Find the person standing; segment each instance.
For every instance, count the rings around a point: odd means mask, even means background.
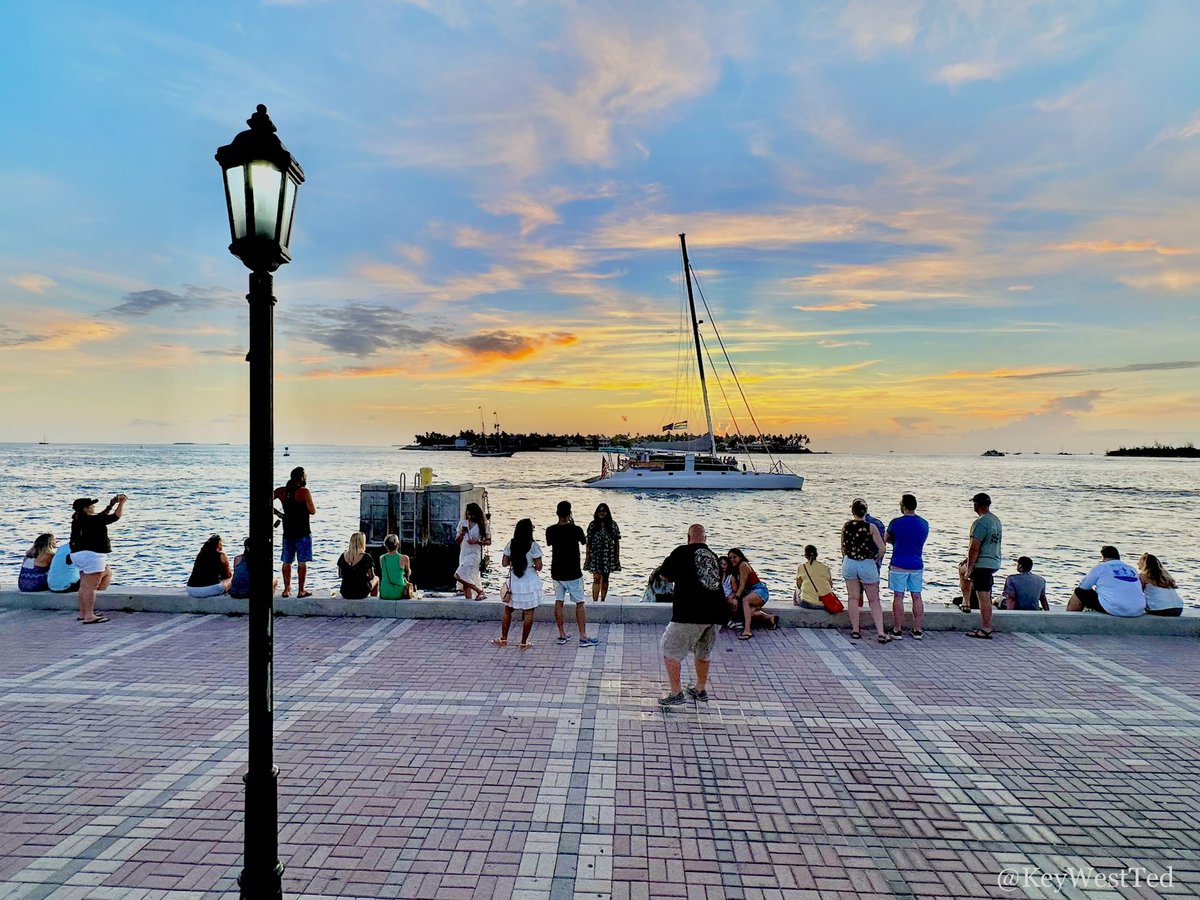
[[[843,556],[842,574],[847,588],[847,603],[851,624],[851,639],[861,639],[860,623],[862,594],[866,593],[879,644],[889,643],[893,638],[885,631],[879,595],[880,565],[885,547],[883,536],[875,526],[865,520],[867,505],[863,499],[855,499],[852,503],[851,510],[853,518],[844,524],[841,533],[841,549]]]
[[[586,537],[583,529],[574,523],[570,501],[559,501],[556,508],[557,522],[546,529],[546,544],[552,549],[551,574],[555,595],[554,617],[558,630],[557,644],[564,645],[569,641],[565,631],[564,610],[565,600],[569,597],[573,602],[580,647],[596,646],[599,642],[587,636],[586,614],[582,572],[580,560],[580,547],[586,544]]]
[[[525,651],[532,646],[529,640],[536,608],[540,604],[541,590],[540,572],[543,566],[541,549],[535,540],[532,521],[528,518],[517,521],[512,539],[504,549],[502,557],[502,565],[511,567],[508,579],[509,587],[502,613],[500,638],[491,640],[496,647],[506,647],[514,608],[522,611],[522,635],[519,649]]]
[[[706,688],[711,656],[719,627],[728,617],[728,607],[725,599],[718,557],[707,547],[705,529],[697,523],[688,528],[686,543],[674,549],[660,567],[660,575],[674,583],[674,595],[671,621],[664,632],[660,644],[669,684],[669,694],[658,701],[661,707],[668,708],[686,703],[682,680],[682,662],[690,652],[694,655],[696,681],[687,687],[687,695],[696,701],[707,702],[709,698]]]
[[[991,499],[987,493],[979,492],[972,499],[973,508],[977,516],[970,529],[970,542],[961,585],[964,609],[969,611],[969,599],[973,588],[979,601],[982,627],[966,632],[967,636],[972,638],[993,639],[991,598],[995,572],[1002,567],[1002,525],[998,517],[990,511]]]
[[[870,514],[869,511],[864,514],[865,521],[874,526],[882,538],[886,532],[885,524],[879,519]],[[881,573],[884,553],[880,553],[876,558],[876,565]],[[886,553],[886,545],[884,549]]]
[[[455,581],[462,585],[464,599],[484,600],[488,598],[481,588],[481,570],[484,547],[490,545],[491,541],[487,523],[481,507],[477,503],[471,502],[466,505],[463,518],[458,523],[455,540],[459,547],[459,565],[454,574]]]
[[[586,535],[587,543],[584,569],[593,574],[592,593],[593,601],[605,602],[608,593],[610,573],[621,569],[619,551],[621,535],[618,525],[612,518],[608,505],[601,502],[596,508],[593,519],[589,524]]]
[[[901,516],[891,520],[886,529],[886,542],[893,545],[888,579],[889,587],[893,593],[892,617],[894,622],[890,633],[895,640],[902,639],[905,610],[904,597],[906,592],[911,593],[913,622],[911,636],[917,640],[923,639],[923,548],[929,533],[929,524],[924,518],[916,514],[917,502],[915,495],[908,493],[902,495],[900,502]]]
[[[96,498],[78,498],[73,502],[74,514],[72,520],[70,543],[72,561],[80,570],[80,585],[78,598],[79,620],[86,624],[96,624],[109,621],[108,617],[96,614],[94,609],[97,591],[105,590],[111,582],[113,572],[107,563],[107,556],[112,552],[107,527],[121,518],[127,498],[124,493],[113,497],[101,513],[95,511]]]
[[[1046,582],[1044,578],[1033,573],[1033,560],[1027,556],[1022,556],[1017,559],[1017,574],[1006,577],[1002,595],[1008,610],[1049,611],[1049,606],[1045,590]]]
[[[310,517],[317,512],[311,493],[307,488],[306,472],[302,466],[292,469],[288,483],[274,491],[273,499],[281,502],[282,510],[275,509],[275,515],[282,519],[283,526],[282,565],[283,590],[281,596],[290,597],[292,563],[298,562],[297,598],[311,597],[311,592],[306,590],[307,564],[313,560]]]

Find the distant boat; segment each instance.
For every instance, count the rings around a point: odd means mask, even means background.
[[[42,440],[37,443],[40,445],[48,445],[49,442],[46,439],[44,434]]]
[[[482,407],[480,407],[481,425],[481,440],[479,444],[471,448],[470,453],[472,457],[481,458],[511,458],[515,451],[510,449],[504,449],[501,434],[500,426],[496,412],[493,413],[494,419],[493,429],[495,440],[494,448],[482,438],[484,425],[483,420]]]
[[[630,448],[602,458],[600,475],[584,480],[583,485],[590,488],[613,489],[685,491],[702,490],[730,491],[753,490],[801,490],[804,478],[790,471],[781,461],[773,460],[769,471],[758,471],[738,463],[735,457],[718,455],[705,373],[699,325],[693,293],[693,273],[687,253],[685,234],[679,234],[690,317],[690,329],[695,347],[697,366],[707,425],[707,434],[692,440],[662,443]],[[663,431],[687,430],[687,421],[683,421],[664,426]],[[726,359],[736,384],[737,376],[726,353]],[[715,332],[716,327],[709,309],[708,323]]]
[[[1006,455],[1005,452],[999,451],[994,449],[990,449],[981,454],[981,456],[986,457],[1003,457]]]

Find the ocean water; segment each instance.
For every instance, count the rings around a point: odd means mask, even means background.
[[[837,569],[839,531],[854,497],[866,498],[873,514],[886,522],[897,513],[900,494],[913,492],[932,527],[926,553],[926,600],[946,602],[957,593],[955,564],[965,556],[973,493],[987,491],[1004,526],[1006,570],[1019,554],[1033,557],[1036,571],[1047,578],[1051,603],[1062,603],[1106,543],[1116,544],[1129,561],[1151,551],[1164,560],[1190,604],[1200,600],[1200,549],[1195,538],[1200,487],[1200,461],[1025,454],[1000,458],[899,455],[805,455],[785,457],[787,464],[806,479],[803,492],[748,492],[719,495],[630,493],[580,487],[581,480],[599,472],[600,456],[593,453],[519,453],[510,459],[474,459],[464,452],[419,452],[377,447],[292,446],[290,458],[276,452],[277,484],[283,484],[292,466],[305,466],[318,511],[313,521],[315,558],[308,571],[314,591],[331,591],[337,588],[336,561],[359,522],[359,485],[366,481],[409,479],[423,466],[432,466],[437,481],[474,483],[488,488],[495,543],[489,586],[497,588],[499,553],[518,518],[532,517],[539,537],[555,519],[555,504],[565,498],[573,503],[576,521],[585,526],[598,502],[607,502],[622,531],[622,570],[611,577],[611,594],[641,596],[647,574],[684,538],[690,522],[704,523],[714,550],[740,546],[772,590],[773,602],[788,602],[805,543],[816,544],[821,558]],[[62,540],[68,536],[72,499],[84,495],[107,499],[120,491],[129,495],[125,518],[110,528],[117,585],[183,586],[202,541],[213,531],[224,535],[231,556],[240,548],[247,524],[247,447],[219,445],[60,445],[0,444],[0,587],[14,588],[21,557],[39,531],[54,531]]]

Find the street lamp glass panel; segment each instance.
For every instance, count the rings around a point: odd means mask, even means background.
[[[277,240],[280,208],[280,194],[282,174],[274,165],[260,160],[250,164],[251,193],[253,198],[254,236],[273,240]]]
[[[236,166],[225,171],[228,205],[231,216],[231,227],[233,240],[245,237],[247,233],[246,200],[245,193],[245,170],[243,166]]]
[[[280,245],[285,251],[289,248],[296,196],[296,182],[290,177],[286,177],[284,184],[284,195],[283,199],[280,238]]]

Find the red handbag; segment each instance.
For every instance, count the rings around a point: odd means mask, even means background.
[[[835,615],[844,611],[844,606],[835,593],[829,592],[819,597],[819,599],[829,614]]]

